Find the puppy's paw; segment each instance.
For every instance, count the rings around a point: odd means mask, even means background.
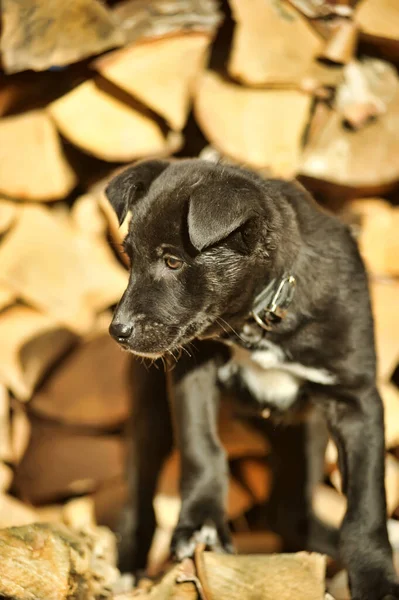
[[[217,552],[235,553],[229,530],[226,524],[216,526],[212,521],[208,521],[207,523],[198,528],[192,527],[177,526],[172,537],[171,548],[172,554],[177,561],[181,561],[186,558],[193,556],[197,545],[203,545],[208,549]]]

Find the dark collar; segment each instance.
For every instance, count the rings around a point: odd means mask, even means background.
[[[243,327],[240,331],[232,334],[223,335],[222,338],[225,342],[237,344],[248,349],[254,349],[258,347],[266,331],[272,331],[284,318],[295,293],[296,281],[294,276],[289,274],[285,274],[281,277],[272,279],[268,285],[257,295],[253,303],[251,310]]]
[[[293,275],[286,274],[279,278],[272,279],[270,282],[255,298],[250,315],[261,328],[267,331],[271,331],[274,325],[280,322],[285,316],[288,308],[294,296],[296,287],[296,281]]]

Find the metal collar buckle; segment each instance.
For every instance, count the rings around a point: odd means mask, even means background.
[[[269,284],[255,299],[251,314],[258,325],[265,330],[270,331],[275,323],[280,321],[285,317],[287,309],[291,302],[295,293],[296,281],[294,276],[290,275],[285,275],[279,280],[273,279]]]

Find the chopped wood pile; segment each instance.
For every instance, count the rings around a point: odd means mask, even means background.
[[[399,10],[393,0],[229,0],[219,6],[216,0],[80,0],[72,3],[61,0],[3,0],[1,4],[0,70],[0,528],[0,537],[0,596],[8,598],[63,598],[132,597],[118,592],[114,540],[101,526],[115,527],[126,495],[124,472],[125,442],[123,432],[129,410],[129,361],[107,334],[112,308],[119,299],[127,281],[126,259],[119,246],[124,235],[102,194],[105,183],[119,166],[149,156],[198,156],[248,165],[264,174],[298,178],[323,205],[341,215],[352,226],[368,268],[375,317],[379,385],[386,411],[387,484],[390,536],[399,553],[399,127]],[[301,585],[294,598],[324,598],[324,563],[320,557],[304,555],[254,558],[220,557],[206,553],[170,571],[159,587],[141,583],[142,598],[230,598],[222,581],[242,581],[239,600],[246,600],[245,580],[237,576],[250,570],[276,587],[275,598],[283,599],[281,578],[266,573],[301,570]],[[221,413],[220,434],[230,459],[231,477],[228,511],[238,552],[264,554],[280,551],[282,542],[275,534],[252,527],[248,515],[268,499],[273,483],[268,465],[271,449],[263,437],[238,420],[225,402]],[[158,526],[150,558],[150,573],[156,573],[167,557],[171,534],[179,509],[177,485],[180,458],[174,452],[163,469],[155,501]],[[320,517],[337,526],[345,510],[333,443],[327,449],[325,483],[317,488],[313,504]],[[349,598],[343,571],[330,582],[335,600]],[[286,592],[290,577],[281,575]]]

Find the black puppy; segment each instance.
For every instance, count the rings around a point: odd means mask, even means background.
[[[116,310],[109,332],[124,348],[136,354],[154,359],[185,349],[172,372],[172,415],[182,459],[181,495],[182,507],[172,546],[178,559],[191,554],[197,541],[231,551],[231,541],[225,518],[227,464],[215,429],[220,385],[231,386],[247,409],[279,416],[306,408],[310,424],[322,414],[339,452],[339,464],[348,506],[338,539],[340,555],[348,568],[352,595],[358,600],[399,599],[399,585],[395,576],[386,525],[383,406],[376,388],[373,326],[366,276],[359,253],[347,227],[320,209],[305,191],[294,184],[278,180],[265,180],[246,170],[194,160],[175,161],[150,160],[129,168],[110,182],[106,193],[121,223],[130,209],[134,213],[124,245],[132,264],[128,286]],[[135,360],[134,469],[131,473],[132,510],[126,513],[125,527],[135,538],[135,556],[144,556],[150,543],[148,531],[155,525],[151,502],[159,469],[172,444],[163,370],[144,369]],[[316,520],[305,532],[310,546]],[[320,456],[309,458],[322,464],[322,446]],[[311,492],[306,492],[308,515]]]

